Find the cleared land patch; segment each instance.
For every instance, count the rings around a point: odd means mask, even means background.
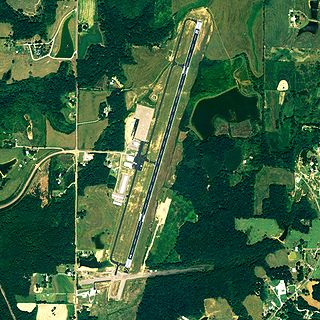
[[[84,196],[79,196],[78,201],[79,211],[85,210],[85,217],[77,219],[78,237],[78,249],[83,250],[109,249],[113,239],[114,234],[120,218],[120,213],[119,208],[112,203],[112,197],[111,199],[112,190],[108,189],[106,185],[100,185],[96,186],[90,186],[86,187]],[[93,238],[99,234],[99,240],[104,248],[96,248]]]
[[[17,10],[21,9],[25,14],[29,15],[33,15],[35,14],[38,7],[41,4],[42,0],[22,0],[24,1],[18,0],[6,0],[9,5],[15,10]]]
[[[254,210],[255,214],[262,214],[263,204],[263,200],[269,198],[269,185],[285,185],[290,192],[294,187],[294,177],[292,173],[282,168],[276,168],[264,166],[256,176],[256,179],[254,189]]]
[[[242,218],[238,219],[235,219],[235,229],[244,232],[248,237],[247,245],[252,245],[266,238],[276,238],[281,235],[283,231],[279,227],[276,220],[259,218],[253,218],[247,219]]]
[[[70,133],[72,134],[67,134],[60,132],[57,131],[53,129],[48,120],[46,122],[46,146],[51,147],[57,147],[68,148],[73,149],[75,146],[75,132]]]

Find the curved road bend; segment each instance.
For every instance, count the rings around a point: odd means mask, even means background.
[[[125,266],[126,269],[130,269],[135,251],[139,238],[143,224],[149,205],[154,187],[159,171],[163,157],[169,137],[174,120],[176,112],[180,99],[181,95],[187,76],[197,40],[199,35],[202,24],[202,21],[197,21],[192,41],[191,42],[181,75],[176,93],[172,106],[167,126],[165,132],[164,137],[162,141],[159,154],[155,165],[150,184],[148,188],[147,195],[140,215],[131,246],[127,260]]]
[[[31,181],[35,175],[37,171],[41,166],[42,164],[52,157],[61,154],[66,154],[71,153],[69,154],[74,154],[74,151],[72,150],[65,150],[61,151],[58,151],[50,154],[38,162],[35,166],[28,178],[23,187],[15,197],[8,202],[3,204],[0,204],[0,210],[3,209],[4,209],[14,204],[23,196],[27,189]]]

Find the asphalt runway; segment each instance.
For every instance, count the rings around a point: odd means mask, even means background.
[[[186,60],[184,64],[179,83],[173,104],[171,110],[167,126],[165,132],[164,137],[161,144],[160,150],[154,169],[151,180],[143,206],[138,222],[132,243],[130,249],[129,254],[125,266],[128,269],[130,269],[136,248],[143,224],[145,217],[149,204],[156,180],[158,175],[161,163],[168,140],[169,136],[173,123],[175,115],[177,109],[184,84],[188,73],[194,50],[199,34],[202,25],[201,21],[197,21],[192,41],[191,42]]]

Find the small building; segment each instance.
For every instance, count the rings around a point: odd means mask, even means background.
[[[122,173],[121,178],[117,191],[114,191],[112,195],[113,203],[116,205],[121,206],[125,200],[126,196],[126,192],[130,177],[128,174],[123,174]]]
[[[154,109],[149,107],[148,107],[138,104],[136,108],[135,115],[135,122],[136,120],[134,127],[135,131],[134,134],[134,138],[140,141],[147,141],[147,139],[148,133],[150,128],[154,113]]]

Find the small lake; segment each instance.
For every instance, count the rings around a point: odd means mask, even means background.
[[[4,176],[7,175],[7,174],[11,169],[17,161],[17,159],[13,158],[15,159],[13,159],[8,162],[0,164],[0,171]],[[1,178],[1,174],[0,176]]]
[[[72,14],[64,23],[62,31],[60,46],[59,52],[57,53],[56,57],[61,58],[71,58],[74,52],[74,47],[72,38],[70,32],[69,28],[69,24],[70,20],[74,17],[73,16]]]
[[[191,121],[192,124],[200,135],[204,139],[213,134],[214,129],[213,124],[214,120],[218,117],[222,118],[229,122],[240,122],[249,119],[259,119],[259,114],[257,104],[258,100],[256,96],[252,97],[247,97],[243,95],[236,88],[216,97],[204,99],[198,102],[194,111]]]

